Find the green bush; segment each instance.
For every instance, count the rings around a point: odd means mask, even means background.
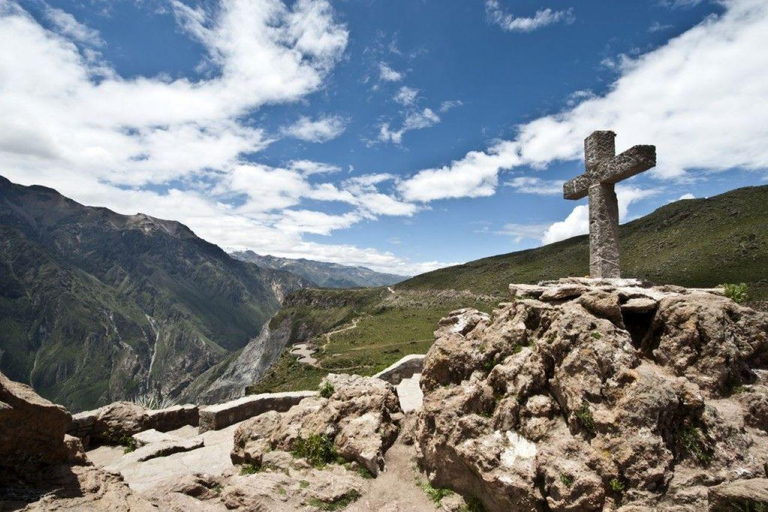
[[[449,489],[441,488],[436,488],[432,486],[429,482],[425,482],[420,484],[421,489],[422,488],[429,498],[432,501],[436,504],[439,504],[443,498],[454,494],[454,492]]]
[[[609,482],[609,486],[612,491],[616,492],[620,492],[624,490],[625,488],[625,484],[619,480],[615,478]]]
[[[569,487],[569,488],[573,485],[574,481],[573,477],[570,475],[561,475],[560,478],[561,483],[567,487]]]
[[[706,446],[700,429],[688,423],[684,423],[677,434],[677,438],[678,446],[682,454],[688,456],[693,456],[699,464],[706,466],[711,462],[712,456],[712,452]]]
[[[331,502],[325,502],[315,498],[311,498],[308,504],[323,511],[337,511],[345,508],[359,499],[361,495],[357,490],[353,489],[343,495],[335,501]]]
[[[326,381],[320,388],[320,389],[319,393],[321,397],[326,398],[326,399],[331,397],[335,391],[334,387],[331,383]]]
[[[593,416],[588,404],[589,403],[584,402],[580,408],[580,409],[575,412],[575,415],[579,423],[587,432],[591,433],[595,433],[595,424]]]
[[[333,445],[333,440],[325,434],[318,434],[314,433],[307,438],[298,437],[293,446],[292,455],[299,458],[304,458],[313,466],[320,469],[329,463],[337,461],[338,455]]]
[[[724,291],[724,295],[739,304],[743,303],[749,300],[748,290],[748,286],[744,283],[738,284],[725,284],[721,285]]]

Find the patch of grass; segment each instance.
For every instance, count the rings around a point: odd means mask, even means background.
[[[721,285],[724,291],[724,295],[739,304],[749,301],[748,287],[746,283],[741,283],[739,284],[723,284]]]
[[[560,476],[560,482],[564,485],[569,488],[573,485],[574,481],[573,477],[570,475],[565,474]]]
[[[247,394],[300,390],[317,388],[328,373],[345,373],[369,376],[375,374],[408,354],[426,353],[434,341],[433,333],[440,319],[458,308],[471,307],[488,312],[492,311],[504,297],[472,294],[468,292],[447,292],[399,291],[393,295],[385,290],[383,294],[339,296],[339,290],[296,291],[278,316],[285,322],[305,327],[295,331],[304,333],[311,325],[312,342],[319,348],[314,355],[320,368],[298,363],[287,348],[260,380],[247,388]],[[334,304],[343,298],[347,314],[342,325],[349,326],[352,319],[357,318],[357,327],[328,335],[342,326],[331,322],[319,323],[318,317],[325,313],[327,304],[331,306],[331,316],[335,315]],[[280,326],[277,316],[270,326]],[[312,305],[302,303],[305,295]],[[289,345],[299,340],[291,337]]]
[[[711,287],[723,282],[748,283],[756,300],[767,300],[768,287],[756,285],[766,279],[765,270],[768,266],[768,232],[764,229],[768,214],[768,186],[743,188],[710,198],[675,202],[661,207],[651,214],[619,226],[623,273],[655,282],[700,287]],[[589,241],[587,236],[580,236],[538,248],[490,257],[422,274],[395,286],[395,290],[431,290],[450,289],[469,290],[476,293],[506,293],[508,283],[533,283],[543,280],[585,275],[589,272]]]
[[[427,494],[428,498],[436,504],[439,504],[443,498],[455,494],[452,490],[444,488],[436,488],[432,486],[429,482],[423,482],[419,485],[426,494]]]
[[[220,484],[216,484],[212,489],[212,491],[218,495],[219,493],[220,495],[223,490],[223,486]]]
[[[602,338],[602,334],[597,331],[592,331],[591,333],[591,337],[594,339],[598,340]]]
[[[329,382],[325,382],[321,387],[319,391],[320,396],[327,399],[331,397],[335,391],[335,389],[333,385]]]
[[[301,489],[305,489],[309,487],[310,485],[309,481],[303,480],[301,480],[299,484]]]
[[[622,492],[625,488],[625,484],[618,479],[614,477],[609,483],[609,488],[614,492]]]
[[[293,448],[291,452],[294,457],[306,459],[311,465],[317,468],[321,468],[328,464],[338,460],[338,455],[333,445],[333,440],[325,434],[320,434],[314,433],[305,439],[299,436],[294,443]]]
[[[361,495],[357,490],[353,489],[343,495],[335,501],[331,502],[325,502],[315,498],[311,498],[309,501],[309,505],[317,508],[323,511],[337,511],[342,510],[359,499]]]
[[[250,475],[259,473],[262,471],[262,467],[260,465],[252,464],[246,464],[241,467],[240,474],[243,475]]]
[[[706,445],[702,431],[697,427],[686,421],[677,432],[677,444],[682,455],[693,457],[700,465],[707,466],[711,462],[713,454],[711,450]]]
[[[576,419],[583,429],[592,434],[595,432],[595,424],[593,415],[591,411],[587,402],[583,402],[581,407],[575,412]]]
[[[373,473],[369,470],[363,466],[359,466],[357,470],[358,475],[365,479],[373,479],[374,477]]]

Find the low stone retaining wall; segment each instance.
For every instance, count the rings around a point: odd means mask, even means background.
[[[411,378],[414,374],[421,373],[426,355],[414,354],[404,357],[389,367],[373,376],[373,378],[378,378],[386,381],[394,385],[398,385],[404,379]]]
[[[187,425],[198,426],[201,433],[211,430],[219,430],[271,410],[285,412],[302,400],[316,395],[318,391],[298,391],[296,392],[272,393],[246,396],[229,402],[199,408],[194,405],[180,405],[158,410],[145,410],[141,425],[142,430],[154,429],[160,432],[165,432],[177,429]],[[403,380],[421,372],[425,356],[416,354],[406,356],[381,372],[373,376],[397,386]],[[105,408],[74,414],[67,434],[81,438],[87,444],[101,413]]]
[[[285,412],[302,400],[316,395],[317,391],[300,391],[291,392],[251,395],[225,403],[205,407],[200,410],[199,427],[200,434],[209,430],[218,430],[268,411],[273,410],[280,412]]]
[[[154,429],[161,432],[175,430],[187,425],[197,426],[199,422],[199,407],[191,404],[185,404],[158,410],[145,410],[144,416],[141,421],[141,430]],[[115,404],[111,404],[96,410],[83,412],[73,415],[67,434],[83,439],[87,444],[101,413],[109,408],[114,408]]]

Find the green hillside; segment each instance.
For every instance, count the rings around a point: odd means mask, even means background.
[[[756,299],[768,299],[768,186],[742,188],[707,199],[683,200],[664,206],[644,217],[620,226],[622,276],[642,278],[653,282],[698,287],[715,286],[719,284],[745,282],[750,285],[751,296]],[[505,292],[509,283],[529,283],[568,276],[584,276],[588,274],[588,236],[581,236],[539,248],[491,257],[423,274],[397,285],[397,289],[410,290],[443,289],[469,290],[476,293]]]

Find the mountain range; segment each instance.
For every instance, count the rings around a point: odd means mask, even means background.
[[[229,253],[236,259],[253,263],[263,268],[288,271],[305,278],[324,288],[346,288],[367,287],[390,286],[405,280],[410,277],[376,272],[368,268],[359,266],[348,266],[332,263],[322,262],[305,259],[294,259],[282,258],[269,255],[261,255],[249,250]]]
[[[286,271],[269,269],[234,259],[215,245],[202,240],[183,224],[142,215],[124,216],[107,209],[84,206],[45,186],[20,186],[0,177],[0,370],[10,378],[31,384],[41,395],[77,411],[124,399],[174,399],[201,373],[243,348],[276,312],[285,294],[313,283]]]

